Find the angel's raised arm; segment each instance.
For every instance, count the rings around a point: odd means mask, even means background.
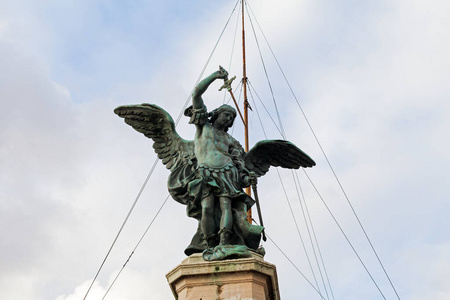
[[[211,83],[217,79],[227,79],[228,75],[228,72],[224,70],[226,69],[220,68],[221,69],[213,73],[201,81],[199,83],[194,90],[192,97],[193,104],[193,108],[195,109],[199,109],[203,108],[204,104],[203,102],[202,95],[207,89]]]

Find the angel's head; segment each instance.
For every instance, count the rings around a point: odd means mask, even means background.
[[[210,121],[213,125],[216,121],[221,122],[223,122],[224,127],[224,131],[227,132],[228,130],[233,124],[237,114],[235,109],[231,106],[226,104],[224,104],[210,113],[211,117],[210,116]]]

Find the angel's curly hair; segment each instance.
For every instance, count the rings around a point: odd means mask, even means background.
[[[209,113],[211,123],[214,124],[214,123],[220,114],[220,113],[224,111],[228,111],[232,113],[233,115],[233,119],[230,125],[226,129],[225,127],[225,132],[227,132],[229,127],[231,127],[233,126],[235,118],[236,118],[237,114],[236,110],[231,106],[226,104],[224,104],[219,107],[215,109]]]

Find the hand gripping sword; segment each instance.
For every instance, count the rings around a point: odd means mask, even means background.
[[[235,104],[237,110],[242,121],[245,127],[246,125],[246,124],[243,117],[236,100],[232,91],[232,87],[231,86],[232,82],[236,79],[236,76],[235,76],[230,79],[226,78],[224,79],[224,83],[221,88],[220,86],[219,92],[220,91],[225,88],[228,90]],[[220,66],[220,69],[226,72],[224,68]]]

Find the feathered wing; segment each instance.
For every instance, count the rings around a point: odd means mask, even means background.
[[[162,162],[168,169],[173,170],[181,164],[187,163],[191,164],[195,163],[194,145],[193,141],[188,141],[181,138],[175,130],[175,125],[171,116],[163,109],[156,105],[144,103],[139,105],[126,105],[117,107],[114,111],[117,115],[123,118],[125,122],[139,132],[143,133],[146,137],[150,138],[154,141],[153,148]]]
[[[250,171],[255,172],[258,177],[262,176],[268,171],[270,166],[280,167],[292,169],[297,169],[301,167],[311,167],[315,166],[315,162],[305,153],[289,141],[281,140],[264,140],[259,142],[248,152],[246,154],[244,159],[246,168]]]

